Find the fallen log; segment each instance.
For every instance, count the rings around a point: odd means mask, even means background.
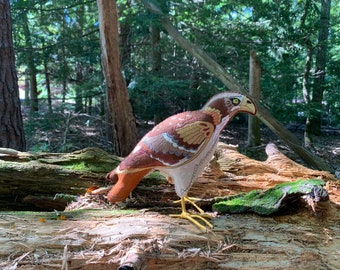
[[[62,211],[74,196],[84,195],[90,186],[106,186],[110,184],[104,178],[107,172],[115,168],[122,159],[97,148],[87,148],[71,153],[25,153],[10,149],[0,149],[0,201],[2,209],[58,210]],[[301,179],[319,178],[325,181],[335,180],[334,176],[327,172],[309,169],[293,161],[278,151],[275,145],[270,144],[265,148],[269,159],[261,162],[247,157],[237,151],[237,147],[220,143],[211,162],[190,190],[190,195],[201,198],[210,198],[231,195],[256,189],[266,189],[280,183]],[[166,181],[166,177],[153,173],[144,179],[133,193],[134,197],[138,197],[137,203],[144,206],[156,202],[165,206],[170,205],[172,200],[177,199],[173,186]]]
[[[115,269],[131,267],[145,269],[212,269],[300,269],[302,264],[306,269],[339,269],[338,253],[340,241],[338,233],[340,229],[339,225],[340,185],[332,174],[308,169],[283,156],[273,145],[267,147],[268,160],[262,162],[248,158],[237,151],[237,147],[220,143],[214,157],[192,188],[189,195],[202,198],[212,198],[221,195],[226,196],[257,189],[267,189],[279,183],[288,183],[297,178],[318,178],[326,182],[325,188],[328,192],[330,200],[317,215],[310,209],[283,215],[277,215],[265,217],[253,214],[237,214],[219,215],[212,218],[213,230],[204,233],[185,220],[169,218],[168,213],[181,211],[179,207],[171,204],[176,197],[173,186],[164,177],[154,172],[141,182],[124,205],[109,205],[101,203],[100,195],[80,196],[87,199],[82,204],[75,202],[68,206],[69,211],[37,212],[2,212],[0,216],[0,269],[33,269],[41,267],[45,269]],[[103,178],[106,170],[92,179],[85,177],[89,184],[104,185]],[[58,181],[64,190],[70,189],[69,193],[74,193],[74,183]],[[52,155],[55,159],[63,160],[63,155],[76,157],[72,153]],[[117,161],[116,157],[108,155],[107,166],[111,168],[111,161]],[[32,173],[29,180],[26,175],[26,180],[44,182]],[[11,157],[7,155],[7,160],[11,158],[20,163],[18,157]],[[15,183],[19,182],[11,176],[6,176]],[[45,169],[46,172],[56,175],[55,171]],[[82,189],[83,195],[87,189],[87,185]],[[36,195],[29,191],[27,185],[27,194]],[[38,164],[39,157],[32,160]],[[26,158],[22,163],[31,162]],[[82,208],[102,208],[97,210]],[[4,171],[0,168],[1,174],[6,175]],[[1,178],[0,185],[5,186]],[[7,162],[2,160],[0,166]],[[7,181],[6,186],[13,185]]]
[[[101,184],[99,185],[103,185],[107,182],[104,179],[105,174],[117,165],[121,159],[102,150],[97,148],[88,148],[70,153],[34,153],[20,152],[12,149],[0,148],[0,204],[2,209],[24,209],[28,207],[32,201],[38,201],[40,196],[43,202],[44,197],[48,197],[53,201],[56,194],[66,194],[77,195],[84,194],[89,186]],[[50,207],[45,208],[50,210]]]

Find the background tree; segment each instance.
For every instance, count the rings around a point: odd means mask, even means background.
[[[251,96],[259,100],[261,96],[261,87],[260,83],[261,77],[261,71],[260,62],[257,56],[255,51],[250,51],[249,68],[249,92]],[[255,116],[248,115],[248,146],[259,146],[261,143],[261,135],[260,122],[258,118]]]
[[[318,44],[318,33],[320,18],[321,2],[316,0],[294,1],[218,0],[196,1],[166,0],[161,2],[162,8],[169,16],[171,22],[185,38],[197,44],[243,85],[248,85],[248,71],[249,51],[255,50],[261,60],[262,75],[261,82],[261,101],[280,122],[291,127],[303,129],[311,106],[304,101],[304,88],[314,92],[315,80],[316,56]],[[74,137],[83,127],[97,129],[92,124],[96,118],[105,121],[106,110],[103,105],[106,98],[105,83],[100,62],[99,30],[98,23],[98,8],[95,0],[60,1],[31,0],[27,1],[13,1],[12,9],[14,37],[18,67],[19,85],[24,89],[25,81],[29,82],[29,58],[33,56],[35,64],[39,112],[29,116],[25,125],[29,147],[37,140],[49,140],[49,136],[37,135],[51,133],[51,128]],[[119,11],[119,23],[121,71],[125,79],[137,124],[152,124],[180,111],[200,108],[208,98],[217,92],[227,90],[220,81],[213,76],[193,57],[179,46],[144,8],[140,1],[116,0]],[[325,79],[321,111],[321,125],[335,128],[339,127],[340,119],[339,107],[340,93],[338,84],[340,71],[339,64],[340,33],[339,0],[333,0],[330,9],[330,20],[328,37]],[[66,145],[64,138],[58,145],[48,142],[42,144],[54,151],[68,151],[79,148],[74,142]],[[89,117],[72,129],[67,128],[74,118]],[[28,26],[31,41],[31,47],[26,43],[25,22]],[[236,120],[241,122],[245,120],[241,114]],[[26,88],[30,90],[31,84],[26,82]],[[311,99],[313,92],[308,92]],[[45,131],[41,133],[41,125]]]
[[[315,65],[314,78],[311,96],[309,106],[309,112],[306,123],[306,139],[309,143],[309,134],[320,135],[321,131],[322,111],[323,111],[322,107],[323,95],[326,87],[326,71],[328,47],[327,44],[329,33],[331,0],[322,0],[321,3],[320,19],[319,21],[317,43],[316,48]]]
[[[100,38],[102,61],[103,70],[106,81],[106,91],[110,122],[112,121],[113,140],[116,154],[124,156],[129,154],[137,142],[137,137],[135,121],[130,103],[125,81],[121,72],[119,57],[119,45],[118,22],[118,15],[116,3],[115,1],[98,0]]]
[[[10,5],[8,0],[0,0],[0,20],[1,24],[0,29],[0,147],[4,147],[13,148],[22,151],[26,150],[26,145],[23,128],[23,124],[21,112],[17,75],[15,67],[15,60],[12,36],[12,22],[10,10]]]

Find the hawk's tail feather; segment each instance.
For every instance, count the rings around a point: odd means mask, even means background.
[[[133,172],[126,171],[121,173],[117,173],[115,170],[111,172],[107,175],[107,178],[116,182],[115,184],[108,193],[107,198],[110,202],[115,202],[124,201],[138,184],[145,175],[149,173],[151,169],[144,169],[146,170],[142,170]]]

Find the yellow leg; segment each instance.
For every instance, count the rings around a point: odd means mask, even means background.
[[[210,222],[205,219],[208,218],[212,218],[208,215],[206,213],[205,215],[203,210],[197,206],[194,200],[198,200],[194,198],[190,198],[186,196],[177,201],[174,202],[181,202],[182,213],[180,214],[174,214],[170,215],[171,217],[178,218],[186,219],[188,220],[200,228],[201,230],[206,231],[206,227],[201,224],[194,218],[199,219],[205,223],[208,227],[212,228],[213,226]],[[185,203],[188,202],[192,204],[200,213],[201,214],[192,214],[188,212],[187,212]]]
[[[204,214],[204,212],[195,202],[200,200],[199,198],[184,196],[183,198],[185,202],[189,203],[194,206],[197,210],[198,212],[199,210],[200,214]],[[174,203],[181,203],[182,199],[178,200],[173,202]],[[204,215],[208,218],[212,218],[208,215]]]

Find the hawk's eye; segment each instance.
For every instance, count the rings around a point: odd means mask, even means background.
[[[240,99],[236,98],[232,98],[231,101],[233,105],[239,105],[240,103]]]

